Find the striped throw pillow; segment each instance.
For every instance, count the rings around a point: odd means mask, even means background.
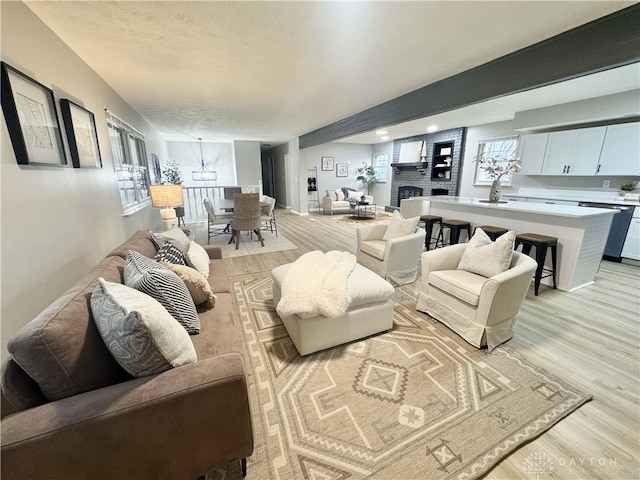
[[[160,264],[130,249],[127,254],[124,270],[124,280],[125,284],[150,296],[158,301],[186,330],[190,334],[197,334],[200,330],[200,321],[194,303],[184,282],[176,274]]]

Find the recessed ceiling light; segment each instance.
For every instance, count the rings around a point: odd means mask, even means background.
[[[382,136],[381,139],[382,140],[386,141],[387,139],[388,141],[389,137],[385,135],[386,136]]]
[[[437,125],[432,125],[427,128],[427,132],[434,132],[438,130],[438,129]]]
[[[388,132],[385,130],[378,130],[374,133],[376,133],[376,135],[386,135]]]

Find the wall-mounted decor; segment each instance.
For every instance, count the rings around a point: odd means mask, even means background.
[[[53,91],[2,61],[1,68],[1,103],[14,151],[18,164],[33,165],[63,166],[67,164],[54,98]]]
[[[72,163],[75,168],[101,168],[102,166],[94,115],[93,113],[67,99],[60,99],[61,111],[71,155]]]
[[[336,176],[339,177],[347,177],[348,175],[348,164],[344,163],[338,163],[340,164],[336,164]]]
[[[333,171],[334,169],[334,157],[323,156],[321,160],[322,162],[322,170],[325,171]]]
[[[153,178],[152,183],[155,184],[160,184],[162,179],[162,173],[160,165],[160,161],[159,157],[155,154],[151,152],[151,164],[150,169],[153,174]]]

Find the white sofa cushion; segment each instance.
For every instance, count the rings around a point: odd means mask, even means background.
[[[335,192],[336,200],[339,201],[343,201],[345,200],[345,196],[344,193],[342,189],[336,189]]]
[[[347,285],[348,295],[351,299],[349,305],[349,309],[372,303],[385,302],[394,296],[394,288],[386,281],[370,270],[358,264],[356,264],[349,277]],[[286,274],[290,269],[292,264],[284,264],[272,270],[272,276],[279,290]],[[306,318],[302,315],[301,318]]]
[[[491,277],[503,272],[509,268],[511,261],[515,239],[515,231],[510,231],[501,235],[494,243],[481,228],[478,228],[468,243],[464,253],[458,265],[458,269],[478,274],[487,277]]]

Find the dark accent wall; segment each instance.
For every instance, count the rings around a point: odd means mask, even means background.
[[[640,3],[596,20],[461,73],[411,92],[352,116],[303,135],[299,138],[299,148],[305,148],[330,142],[342,138],[373,130],[381,126],[393,125],[456,109],[482,101],[532,89],[640,61]]]
[[[426,140],[427,158],[427,168],[423,171],[413,168],[394,168],[392,177],[391,194],[391,206],[398,206],[398,187],[409,185],[423,187],[423,196],[430,196],[433,188],[448,189],[450,197],[458,194],[461,169],[461,162],[466,134],[466,128],[459,128],[423,135],[394,140],[392,163],[398,163],[401,143]],[[431,180],[431,172],[433,164],[433,148],[435,143],[453,141],[454,145],[452,160],[451,179]]]

